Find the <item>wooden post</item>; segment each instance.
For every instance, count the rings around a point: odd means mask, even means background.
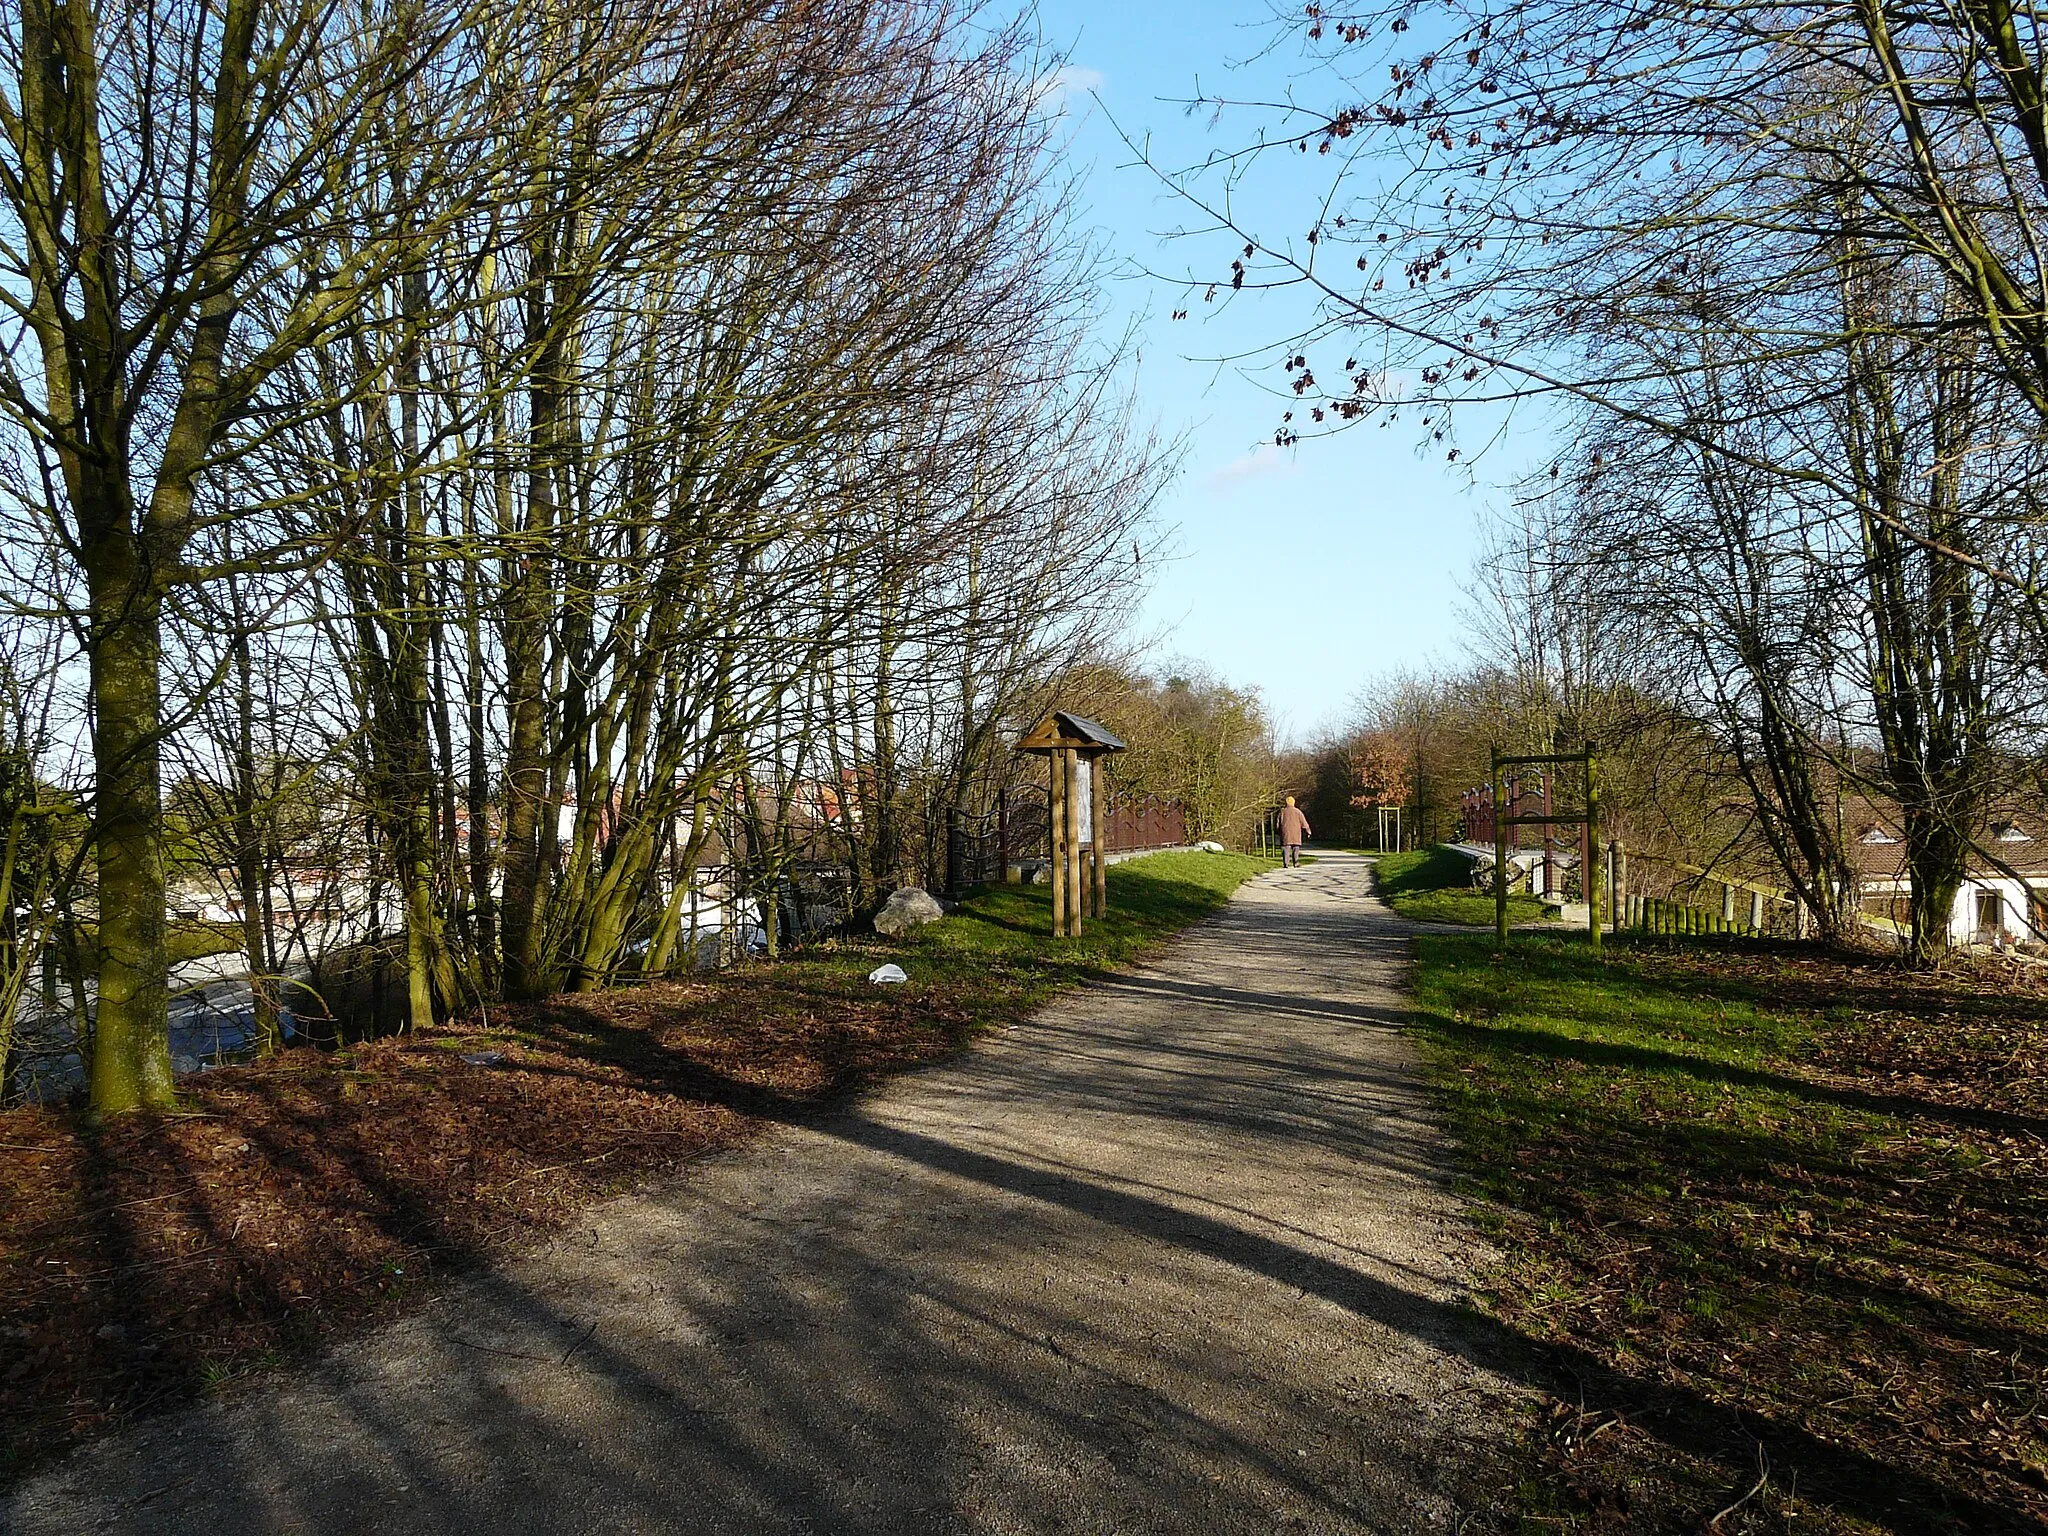
[[[1503,805],[1504,788],[1500,752],[1495,748],[1492,753],[1491,782],[1494,804],[1493,822],[1495,855],[1494,888],[1496,915],[1496,951],[1504,951],[1507,943],[1508,925],[1507,817],[1513,813]]]
[[[1079,759],[1075,748],[1061,748],[1067,785],[1067,792],[1064,810],[1068,889],[1067,912],[1069,937],[1081,936],[1084,898],[1081,864],[1079,805],[1077,790],[1079,775]]]
[[[997,811],[998,883],[1009,883],[1011,878],[1009,819],[1009,795],[1007,785],[999,790]]]
[[[1542,896],[1549,897],[1557,893],[1557,882],[1554,867],[1556,840],[1554,827],[1546,820],[1543,827],[1542,856]],[[1547,764],[1541,780],[1541,812],[1546,818],[1554,814],[1554,768]]]
[[[1089,764],[1091,795],[1091,884],[1092,890],[1091,915],[1099,920],[1106,915],[1106,831],[1108,824],[1106,787],[1100,771],[1103,759],[1096,757]]]
[[[1750,895],[1750,926],[1753,932],[1761,934],[1764,928],[1764,893],[1759,889],[1752,888]]]
[[[1065,937],[1067,933],[1066,888],[1066,807],[1068,796],[1065,781],[1066,753],[1055,751],[1048,755],[1049,775],[1049,861],[1054,937]]]
[[[1600,884],[1597,858],[1590,855],[1599,845],[1597,761],[1597,746],[1589,740],[1585,745],[1585,836],[1589,856],[1582,861],[1589,912],[1589,944],[1596,958],[1601,952],[1602,928],[1600,917]]]

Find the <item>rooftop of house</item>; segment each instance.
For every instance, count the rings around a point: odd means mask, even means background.
[[[2048,808],[2007,801],[1983,815],[1975,835],[1976,844],[1965,867],[1972,876],[1997,876],[2008,870],[2024,875],[2048,875]],[[1860,879],[1868,882],[1906,878],[1906,853],[1903,816],[1895,803],[1868,796],[1845,804],[1844,817],[1848,856]]]

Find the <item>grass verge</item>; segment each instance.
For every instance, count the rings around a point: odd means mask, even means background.
[[[1497,919],[1493,895],[1471,888],[1472,862],[1440,844],[1423,850],[1378,855],[1374,868],[1375,889],[1396,912],[1416,920],[1491,927]],[[1508,907],[1510,922],[1541,920],[1546,915],[1540,901],[1525,895],[1510,895]]]
[[[1617,941],[1603,965],[1565,936],[1521,935],[1499,962],[1479,936],[1417,935],[1418,1023],[1483,1222],[1502,1255],[1486,1294],[1506,1341],[1532,1343],[1558,1394],[1532,1448],[1537,1469],[1524,1491],[1533,1529],[1718,1531],[2040,1531],[2048,1521],[2048,995],[2004,977],[1932,978],[1778,946],[1695,948]]]
[[[555,999],[326,1054],[303,1049],[194,1080],[183,1115],[137,1116],[99,1127],[75,1111],[31,1107],[0,1113],[0,1481],[10,1480],[73,1441],[298,1355],[336,1330],[397,1311],[431,1278],[520,1239],[559,1227],[584,1205],[742,1140],[770,1123],[814,1113],[868,1080],[944,1058],[985,1028],[1022,1017],[1062,988],[1102,973],[1222,905],[1237,885],[1272,862],[1234,855],[1171,853],[1123,863],[1108,870],[1111,913],[1077,941],[1052,941],[1047,888],[995,887],[974,894],[957,914],[898,944],[873,936],[700,978]],[[911,975],[907,986],[875,987],[865,975],[892,958]]]

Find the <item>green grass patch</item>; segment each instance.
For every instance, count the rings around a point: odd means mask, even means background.
[[[969,988],[976,1012],[1011,1014],[1033,1006],[1064,986],[1113,969],[1192,922],[1221,908],[1244,880],[1277,866],[1278,861],[1249,855],[1173,851],[1114,864],[1106,871],[1108,916],[1085,921],[1080,939],[1052,938],[1050,886],[990,885],[969,892],[959,911],[908,936],[889,951],[911,976],[911,987]]]
[[[725,1032],[759,1037],[781,1054],[798,1049],[815,1064],[796,1073],[802,1080],[851,1087],[886,1073],[938,1059],[989,1028],[1019,1021],[1067,987],[1107,974],[1225,904],[1244,880],[1277,866],[1277,861],[1246,855],[1174,851],[1112,865],[1107,872],[1108,913],[1102,920],[1086,919],[1079,939],[1052,937],[1050,886],[995,884],[972,889],[951,914],[894,940],[873,932],[855,933],[792,952],[774,961],[755,960],[702,979],[705,1016]],[[875,985],[868,973],[889,960],[903,967],[908,979],[900,985]],[[637,1055],[645,1042],[629,1035],[607,1037]],[[597,1049],[596,1040],[578,1037],[576,1050]]]
[[[1762,1489],[1717,1530],[2035,1530],[2048,1521],[2048,1300],[2039,1259],[2048,1249],[2048,997],[1978,980],[1918,978],[1888,965],[1757,943],[1715,950],[1638,939],[1612,942],[1604,963],[1566,935],[1519,935],[1501,958],[1480,935],[1417,935],[1417,1027],[1462,1156],[1465,1187],[1502,1258],[1487,1279],[1489,1310],[1560,1365],[1558,1403],[1534,1435],[1528,1509],[1572,1529],[1701,1529],[1765,1473]]]
[[[1427,849],[1378,855],[1374,868],[1375,890],[1396,912],[1416,920],[1491,927],[1497,918],[1492,893],[1472,888],[1473,862],[1442,844]],[[1525,895],[1510,895],[1508,907],[1510,922],[1541,920],[1547,915],[1540,901]]]

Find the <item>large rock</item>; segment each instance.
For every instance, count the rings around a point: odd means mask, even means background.
[[[876,931],[890,937],[898,937],[925,923],[937,920],[944,915],[943,909],[937,900],[921,888],[907,887],[896,890],[872,922]]]
[[[1214,853],[1222,853],[1227,851],[1223,844],[1210,840],[1204,840],[1196,845],[1199,851]]]

